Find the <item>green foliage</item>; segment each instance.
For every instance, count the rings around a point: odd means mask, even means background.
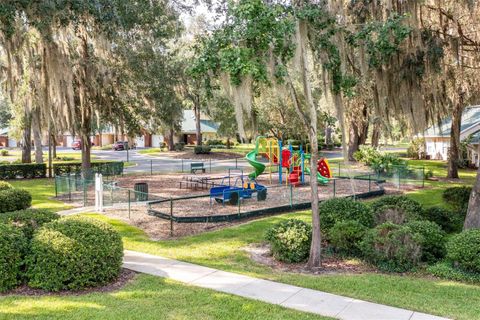
[[[181,142],[177,142],[179,143],[175,143],[174,146],[174,150],[177,151],[183,151],[185,146],[185,143]]]
[[[436,223],[429,221],[412,221],[405,224],[405,226],[410,228],[413,233],[420,234],[423,238],[421,242],[422,250],[422,255],[421,260],[429,263],[437,261],[441,259],[445,256],[446,251],[445,247],[446,241],[446,235],[444,231]]]
[[[454,267],[451,262],[446,261],[442,261],[434,265],[427,267],[426,271],[434,276],[444,279],[463,282],[472,283],[476,284],[480,283],[480,273],[470,272],[464,271]]]
[[[277,259],[281,261],[294,263],[297,262],[301,262],[308,259],[312,235],[312,229],[310,225],[300,220],[292,219],[291,219],[278,223],[268,230],[265,237],[267,241],[271,244],[273,256]]]
[[[423,213],[424,218],[434,222],[440,226],[446,233],[461,232],[465,218],[465,212],[456,210],[451,210],[441,207],[437,206],[433,206],[425,209]]]
[[[446,188],[443,193],[443,197],[444,201],[451,205],[457,210],[466,210],[467,209],[470,196],[473,188],[465,186],[461,186],[459,187],[454,187]]]
[[[32,203],[32,198],[30,193],[25,190],[19,189],[9,189],[0,191],[0,214],[2,213],[9,212],[26,209],[30,207]]]
[[[22,258],[26,245],[26,241],[22,234],[16,230],[11,226],[0,223],[0,293],[13,288],[20,282],[21,276],[21,268],[23,264]]]
[[[389,221],[394,223],[401,224],[405,222],[421,219],[423,210],[421,204],[414,200],[402,195],[400,196],[384,196],[372,203],[371,206],[377,224]]]
[[[330,230],[337,222],[350,220],[354,220],[367,227],[373,226],[374,220],[372,212],[366,204],[349,198],[335,198],[320,202],[319,209],[321,225],[322,230],[328,235]]]
[[[372,168],[375,172],[380,173],[390,173],[399,167],[406,167],[406,162],[400,158],[396,155],[388,153],[382,153],[376,149],[370,146],[361,146],[359,150],[354,153],[354,159]]]
[[[337,252],[346,254],[351,255],[358,255],[360,251],[359,247],[359,243],[363,238],[368,229],[368,228],[363,225],[359,222],[354,220],[346,220],[337,222],[330,230],[328,236],[329,242]]]
[[[0,223],[3,223],[11,225],[17,229],[22,232],[26,239],[30,240],[33,236],[34,231],[39,228],[43,225],[47,223],[60,218],[59,215],[48,210],[30,209],[25,209],[27,210],[22,210],[0,214]]]
[[[209,154],[211,151],[211,147],[209,146],[195,146],[194,149],[194,153],[197,154]]]
[[[408,271],[415,267],[420,261],[422,254],[422,246],[423,238],[420,234],[412,232],[412,229],[407,226],[395,224],[388,222],[376,227],[368,231],[360,244],[360,248],[365,259],[374,264],[382,270],[397,272],[403,272]]]
[[[4,190],[14,189],[13,188],[13,186],[9,183],[5,181],[1,181],[0,179],[0,192]]]
[[[4,156],[4,157],[9,155],[9,154],[8,150],[4,149],[3,149],[1,150],[0,151],[0,156]]]
[[[388,63],[393,56],[400,51],[400,46],[403,41],[408,38],[412,30],[404,22],[406,17],[395,14],[387,18],[387,21],[374,21],[364,25],[362,29],[357,34],[353,34],[346,40],[355,46],[362,42],[367,50],[370,67],[377,68]]]
[[[95,286],[103,285],[115,279],[120,273],[123,255],[123,245],[120,236],[112,227],[105,223],[91,218],[76,216],[59,219],[46,224],[35,233],[31,243],[30,253],[27,257],[27,274],[30,286],[51,291],[56,291],[65,289],[74,290]]]
[[[208,146],[213,146],[211,147],[216,146],[214,147],[221,146],[225,146],[226,144],[223,140],[217,139],[219,140],[215,139],[211,139],[206,142],[207,147]]]
[[[413,139],[409,146],[407,150],[407,157],[415,160],[424,159],[425,159],[426,155],[425,150],[425,139],[423,138],[417,138]]]
[[[121,161],[111,162],[113,161],[108,161],[104,162],[95,162],[91,163],[91,168],[93,172],[100,173],[105,176],[116,175],[122,175],[124,168],[124,163]],[[70,163],[57,163],[53,164],[53,171],[56,176],[62,175],[75,174],[79,175],[82,171],[82,166],[81,162],[72,162]]]
[[[23,178],[27,179],[36,178],[46,178],[46,172],[47,168],[46,164],[35,164],[30,163],[26,164],[18,163],[12,163],[10,164],[4,164],[0,165],[0,179],[10,179]]]
[[[447,258],[453,262],[461,269],[468,272],[473,272],[480,273],[480,229],[474,229],[465,231],[450,238],[447,244]]]

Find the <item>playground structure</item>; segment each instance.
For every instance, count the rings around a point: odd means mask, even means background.
[[[254,178],[248,177],[243,174],[243,170],[239,169],[228,169],[228,176],[223,177],[222,182],[217,186],[213,186],[210,190],[210,205],[212,205],[212,198],[218,203],[224,204],[228,203],[236,206],[241,199],[250,199],[254,193],[256,193],[258,202],[266,200],[267,194],[267,188],[264,186],[259,184]],[[234,170],[240,170],[240,175],[235,176],[235,182],[231,184],[232,177],[231,172]],[[228,178],[228,184],[225,182]]]
[[[294,186],[298,186],[305,183],[305,175],[310,175],[310,164],[311,154],[300,145],[299,150],[293,150],[293,146],[290,144],[286,147],[282,147],[282,141],[275,138],[269,138],[262,136],[257,136],[255,143],[255,148],[247,154],[245,158],[254,170],[249,176],[252,180],[264,173],[267,167],[271,183],[273,173],[278,173],[279,184],[283,184],[283,172],[285,169],[285,185],[290,184]],[[327,159],[323,158],[317,161],[317,167],[316,178],[319,183],[325,185],[333,178]],[[260,156],[268,160],[267,164],[256,159]]]

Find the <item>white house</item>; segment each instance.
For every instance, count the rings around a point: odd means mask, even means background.
[[[430,127],[424,133],[426,153],[431,159],[443,160],[447,160],[450,144],[451,125],[452,121],[452,118],[446,118],[441,124]],[[466,107],[463,113],[460,134],[460,140],[464,141],[468,139],[469,158],[472,164],[476,164],[478,167],[478,142],[480,139],[480,106]]]

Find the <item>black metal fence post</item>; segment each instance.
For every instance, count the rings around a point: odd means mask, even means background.
[[[170,237],[173,237],[173,201],[171,197],[170,198]]]
[[[333,179],[333,196],[335,199],[336,195],[336,179]]]
[[[130,220],[131,216],[131,190],[128,190],[128,217]]]
[[[150,170],[152,176],[153,174],[153,159],[151,159],[150,162]]]

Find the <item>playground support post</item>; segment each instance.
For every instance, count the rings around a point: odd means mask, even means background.
[[[279,169],[278,168],[279,176],[279,184],[282,184],[282,152],[282,140],[280,140],[278,141],[279,147],[279,157],[278,161]]]

